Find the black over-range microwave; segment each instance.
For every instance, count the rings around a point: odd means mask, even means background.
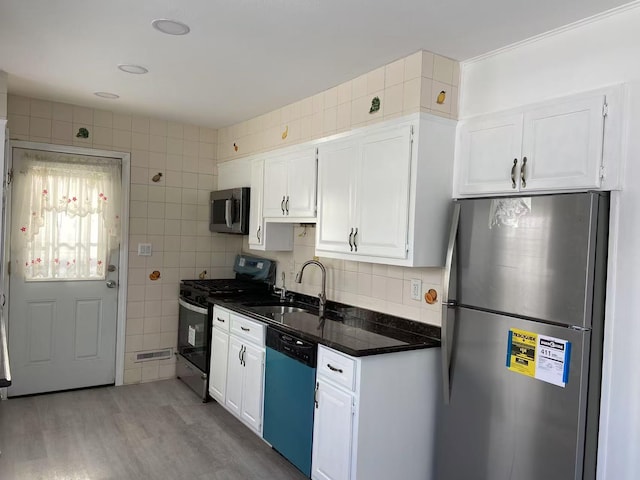
[[[232,189],[222,190],[211,192],[210,197],[210,231],[237,234],[248,234],[249,220],[249,208],[250,188],[246,187]]]

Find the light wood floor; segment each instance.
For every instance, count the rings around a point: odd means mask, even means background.
[[[0,402],[0,480],[127,480],[131,479],[212,480],[282,480],[307,478],[214,401],[204,404],[177,379],[138,385],[100,388],[13,399]]]

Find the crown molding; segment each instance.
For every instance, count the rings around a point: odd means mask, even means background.
[[[539,42],[544,39],[554,37],[566,32],[580,28],[587,25],[601,21],[607,18],[623,14],[629,11],[640,8],[640,0],[635,0],[632,2],[597,14],[568,24],[557,28],[514,43],[460,62],[461,69],[468,66],[512,50],[515,50],[523,46],[533,44]]]

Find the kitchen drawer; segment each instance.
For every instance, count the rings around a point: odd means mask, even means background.
[[[230,329],[230,312],[227,310],[217,306],[215,306],[213,312],[213,318],[212,322],[214,327],[218,328],[228,333]]]
[[[320,346],[318,354],[317,372],[326,378],[353,391],[355,387],[355,377],[356,361],[352,358],[347,357],[327,348]]]
[[[265,343],[265,334],[266,326],[259,322],[254,321],[242,316],[232,313],[230,315],[230,332],[234,335],[252,342],[258,346],[264,347]]]

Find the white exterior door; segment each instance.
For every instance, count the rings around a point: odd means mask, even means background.
[[[229,334],[221,331],[214,327],[212,333],[210,370],[209,383],[209,392],[211,396],[221,403],[225,403],[226,391],[227,367],[229,344]]]
[[[264,351],[247,343],[243,356],[244,367],[243,390],[243,395],[241,417],[243,421],[256,431],[260,432],[262,424],[263,394],[263,382]]]
[[[493,116],[479,120],[472,120],[460,126],[459,143],[460,147],[457,162],[458,193],[463,194],[496,193],[501,192],[518,192],[521,156],[523,123],[523,114],[510,114]]]
[[[2,192],[0,198],[0,223],[2,230],[0,233],[0,336],[5,335],[4,340],[0,337],[0,342],[6,340],[8,317],[7,299],[9,294],[9,283],[6,265],[7,265],[9,239],[10,229],[5,227],[10,224],[10,200],[8,180],[8,174],[11,170],[11,157],[8,140],[5,134],[5,129],[6,121],[0,118],[0,182],[2,185]],[[8,365],[8,352],[4,350],[4,345],[0,343],[0,380],[6,386],[11,379],[10,365]],[[0,398],[6,397],[6,389],[0,386]]]
[[[353,237],[354,227],[353,220],[355,205],[356,186],[355,179],[355,170],[359,148],[357,140],[352,138],[345,140],[327,143],[319,147],[318,174],[318,218],[316,246],[316,250],[349,253],[351,248],[349,242]]]
[[[315,412],[314,423],[312,465],[312,480],[349,480],[351,468],[351,452],[353,427],[352,412],[352,396],[345,392],[325,382],[318,378],[317,395],[317,408]]]
[[[81,216],[89,202],[82,204],[83,199],[97,193],[102,187],[101,182],[93,190],[84,183],[77,194],[42,201],[42,212],[32,214],[42,219],[39,231],[32,236],[28,247],[24,236],[35,224],[24,222],[24,196],[38,189],[38,194],[54,196],[63,190],[53,185],[48,189],[41,186],[56,183],[65,174],[41,176],[36,181],[27,174],[36,162],[47,165],[47,173],[63,164],[68,170],[71,157],[48,152],[13,148],[14,163],[11,244],[11,272],[10,276],[11,304],[9,318],[9,348],[14,381],[8,393],[13,396],[115,383],[115,369],[118,291],[119,244],[113,240],[103,244],[105,236],[114,235],[102,229],[103,214],[90,211]],[[100,191],[102,201],[119,202],[121,185],[119,160],[84,157],[82,161],[99,163],[86,168],[99,172],[102,168],[119,171],[108,195]],[[69,204],[78,201],[78,212],[62,211],[49,215],[48,205],[59,205],[68,200]],[[33,252],[48,251],[40,257]],[[74,155],[73,162],[80,156]]]
[[[364,137],[362,143],[362,150],[357,171],[357,192],[356,219],[354,224],[358,230],[354,240],[358,254],[394,258],[407,258],[407,236],[409,203],[411,152],[411,133],[409,125],[392,128]]]

